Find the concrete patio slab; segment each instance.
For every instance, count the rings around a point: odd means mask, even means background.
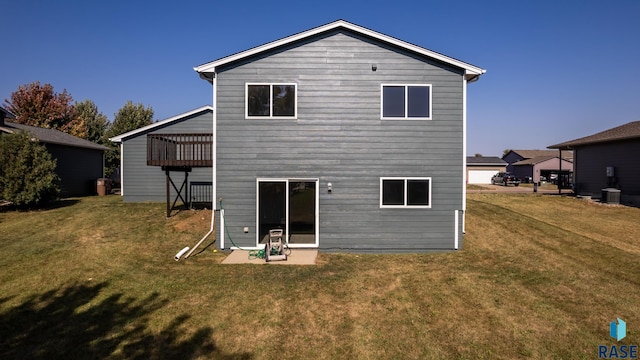
[[[222,261],[222,264],[263,264],[286,265],[315,265],[318,252],[318,249],[292,249],[290,254],[286,260],[280,261],[275,261],[267,262],[263,259],[250,257],[250,251],[240,250],[235,250]]]

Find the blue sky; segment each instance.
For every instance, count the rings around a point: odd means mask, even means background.
[[[2,103],[21,85],[37,81],[51,84],[58,93],[65,89],[78,101],[90,98],[109,119],[129,100],[153,107],[156,120],[162,120],[211,103],[211,87],[192,70],[194,66],[339,19],[343,19],[487,69],[487,73],[468,89],[468,155],[501,156],[504,149],[538,149],[640,119],[640,81],[635,71],[640,61],[640,0],[495,1],[333,1],[195,1],[66,1],[24,0],[0,4],[2,31],[0,66],[0,99]]]

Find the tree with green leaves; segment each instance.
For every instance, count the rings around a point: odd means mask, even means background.
[[[40,82],[34,82],[23,86],[19,86],[17,91],[13,92],[10,99],[5,99],[6,108],[16,116],[15,122],[22,124],[45,128],[50,128],[59,130],[81,138],[87,138],[87,128],[81,117],[77,118],[74,107],[72,104],[73,98],[65,89],[60,93],[56,93],[51,84],[40,85]]]
[[[136,104],[129,100],[115,115],[114,120],[107,132],[107,137],[112,137],[152,124],[152,121],[154,113],[151,107],[144,107],[144,105],[140,103]]]
[[[154,112],[150,106],[145,108],[142,103],[134,104],[129,100],[115,115],[113,122],[106,132],[106,137],[109,138],[146,126],[152,124]],[[105,154],[105,175],[109,177],[120,164],[120,153],[117,144],[109,142],[108,146],[116,151],[110,151]]]
[[[11,202],[15,205],[21,207],[35,207],[43,205],[55,200],[59,196],[58,177],[55,172],[56,162],[47,151],[43,145],[31,140],[30,136],[24,132],[12,134],[7,134],[0,136],[0,198]]]
[[[105,134],[110,124],[106,116],[99,111],[98,108],[93,101],[87,99],[81,102],[76,102],[74,105],[76,115],[87,126],[87,135],[86,139],[93,142],[101,144],[105,144],[109,141],[105,138]]]

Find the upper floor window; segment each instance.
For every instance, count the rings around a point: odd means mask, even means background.
[[[427,84],[406,85],[400,84],[381,84],[381,119],[400,119],[431,120],[431,85]]]
[[[277,84],[265,83],[246,83],[246,118],[296,118],[297,114],[297,85],[292,83]]]
[[[407,208],[411,207],[420,208],[431,208],[431,177],[390,177],[380,179],[380,208]]]

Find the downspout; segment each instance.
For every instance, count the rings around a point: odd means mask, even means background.
[[[467,165],[466,161],[467,143],[467,87],[468,83],[465,76],[463,76],[463,141],[462,162],[463,166],[462,173],[463,171],[462,184],[462,233],[465,233],[466,205],[467,205],[466,198],[467,194],[466,190],[467,174]],[[478,76],[471,80],[474,81],[480,77]],[[456,240],[456,246],[456,250],[458,248],[458,244]]]
[[[121,140],[120,147],[120,195],[124,197],[124,180],[123,182],[124,176],[124,165],[123,167],[124,162],[123,157],[124,159],[124,140]]]
[[[218,209],[217,194],[217,72],[212,72],[212,102],[213,106],[212,119],[212,214],[211,227],[210,231],[213,231],[215,214]],[[224,238],[221,237],[219,249],[224,249]],[[224,222],[220,221],[220,225],[224,226]],[[223,215],[221,213],[221,221]]]
[[[212,127],[213,125],[212,132],[212,210],[214,215],[216,210],[219,210],[217,206],[218,205],[217,201],[217,73],[214,72],[212,75],[212,86],[213,90],[212,99],[213,106]]]
[[[216,148],[217,144],[217,105],[216,101],[217,89],[217,78],[216,73],[212,73],[212,86],[213,90],[212,99],[213,104],[212,119],[212,200],[212,205],[210,229],[196,245],[185,255],[184,259],[188,258],[204,241],[207,237],[213,233],[215,226],[215,218],[217,207],[216,196],[217,198],[217,180],[216,175],[217,166],[216,162],[217,154]]]

